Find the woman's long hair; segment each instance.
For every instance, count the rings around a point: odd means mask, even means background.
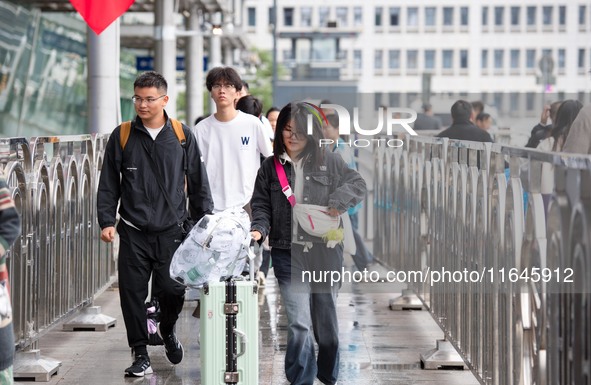
[[[580,110],[583,106],[582,103],[577,100],[565,100],[560,106],[556,114],[556,120],[553,124],[551,135],[554,139],[553,151],[561,151],[568,135],[572,124]]]
[[[306,102],[292,102],[283,107],[280,112],[278,118],[275,133],[275,138],[273,144],[274,156],[278,157],[286,151],[284,141],[283,132],[288,124],[293,120],[292,130],[302,135],[306,135],[307,141],[306,145],[299,158],[309,157],[309,158],[316,169],[324,162],[324,157],[325,147],[320,147],[320,140],[323,139],[322,126],[326,118],[322,112],[318,107]],[[312,124],[312,134],[308,135],[308,116],[312,116],[311,122]]]

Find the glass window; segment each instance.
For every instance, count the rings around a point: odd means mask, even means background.
[[[407,8],[407,24],[408,26],[417,27],[418,25],[418,8],[416,7],[411,7]]]
[[[425,65],[424,63],[425,69],[434,69],[435,67],[435,50],[426,50],[424,51]]]
[[[283,9],[284,23],[285,26],[293,26],[293,20],[294,12],[294,8],[290,7]]]
[[[494,49],[494,68],[497,69],[502,69],[504,65],[504,50],[500,49],[496,49],[495,51]]]
[[[566,54],[565,49],[558,49],[558,68],[561,69],[565,69],[565,60]]]
[[[256,9],[253,7],[248,7],[247,12],[248,22],[248,26],[251,27],[255,27],[256,25]]]
[[[293,55],[293,51],[290,49],[286,49],[284,50],[283,51],[283,60],[285,61],[289,61],[294,59]]]
[[[353,53],[353,61],[354,69],[359,70],[363,69],[362,68],[362,51],[360,50],[354,50]]]
[[[534,110],[535,100],[535,93],[531,92],[527,92],[529,93],[526,93],[526,110],[530,111]]]
[[[382,26],[382,18],[383,8],[381,7],[376,7],[375,10],[374,25],[379,27]]]
[[[525,65],[526,69],[532,70],[536,68],[537,64],[536,62],[537,60],[537,54],[536,49],[526,49],[525,54]]]
[[[513,69],[518,69],[520,66],[520,50],[516,49],[512,49],[510,52],[510,67]]]
[[[528,6],[527,9],[527,25],[530,26],[535,26],[537,22],[536,19],[536,7],[534,6]]]
[[[374,69],[379,70],[381,70],[383,67],[383,51],[381,50],[375,50],[374,53]]]
[[[460,68],[465,69],[469,68],[468,67],[468,50],[460,50]]]
[[[552,6],[544,6],[542,9],[543,14],[543,18],[542,20],[544,25],[550,25],[552,24],[553,8]]]
[[[269,7],[268,17],[269,23],[270,24],[274,24],[275,22],[274,7]]]
[[[418,67],[418,50],[408,50],[407,53],[407,69],[417,69]]]
[[[362,7],[355,7],[353,8],[354,20],[354,26],[361,26],[363,23],[363,14]]]
[[[511,92],[513,93],[510,93],[510,110],[514,112],[519,110],[519,106],[520,102],[519,93],[515,92]]]
[[[461,7],[460,10],[460,25],[465,26],[467,26],[469,23],[469,8],[467,7]]]
[[[389,53],[389,69],[399,69],[400,67],[400,50],[396,49],[394,50],[389,50],[388,55]]]
[[[584,69],[585,67],[585,50],[586,49],[582,48],[578,50],[578,68],[580,69]]]
[[[451,7],[444,7],[443,10],[443,25],[445,26],[449,26],[453,25],[453,8]]]
[[[483,69],[487,69],[488,67],[488,53],[489,53],[488,49],[482,49],[481,54],[481,68]]]
[[[340,27],[346,27],[348,24],[348,9],[345,7],[336,7],[336,12],[337,26]]]
[[[559,25],[561,26],[565,26],[566,24],[566,6],[559,6]]]
[[[329,18],[330,12],[330,8],[325,6],[321,6],[318,10],[319,20],[319,26],[322,27],[326,27]]]
[[[518,6],[514,6],[512,7],[511,8],[511,25],[514,26],[518,26],[520,23],[520,12],[521,8]]]
[[[453,68],[453,50],[443,50],[442,53],[442,67],[445,69],[449,69]]]
[[[310,27],[312,24],[312,8],[310,7],[301,7],[300,10],[301,26],[304,27]]]
[[[579,13],[578,21],[579,19],[579,25],[585,25],[586,23],[586,6],[584,5],[579,5],[578,11]]]
[[[436,16],[436,8],[434,7],[426,7],[425,10],[425,25],[428,26],[435,26]]]
[[[494,9],[495,13],[494,16],[495,20],[495,24],[496,26],[500,26],[504,25],[504,7],[500,6],[501,7],[495,7]]]
[[[390,7],[389,10],[390,19],[389,20],[389,25],[392,26],[399,26],[400,24],[400,7]]]
[[[488,24],[489,14],[488,16],[489,7],[487,6],[483,6],[482,9],[482,24],[483,26],[487,26]]]

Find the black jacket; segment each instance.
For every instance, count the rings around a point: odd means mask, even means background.
[[[205,167],[195,138],[189,129],[183,125],[186,141],[186,156],[167,116],[166,124],[154,141],[148,132],[139,117],[135,118],[124,152],[121,148],[119,125],[111,134],[105,150],[98,189],[97,200],[98,221],[101,228],[114,226],[119,201],[119,215],[143,231],[154,232],[169,229],[187,216],[187,204],[184,191],[186,170],[190,215],[192,219],[197,220],[207,213],[211,213],[213,204]],[[172,204],[176,211],[172,212],[157,181],[149,155],[153,159]]]
[[[444,137],[452,139],[473,141],[480,142],[493,142],[492,138],[489,133],[481,129],[469,121],[463,122],[455,122],[448,128],[442,132],[437,135],[437,137]]]
[[[324,206],[333,207],[343,212],[359,203],[364,198],[366,191],[365,181],[357,171],[350,169],[339,154],[328,152],[324,154],[324,166],[319,170],[314,170],[310,160],[304,164],[304,170],[303,203]],[[292,236],[292,208],[282,190],[277,174],[272,156],[269,156],[262,164],[258,172],[251,202],[252,216],[251,229],[259,231],[264,237],[269,236],[269,246],[286,249],[291,248]],[[297,241],[316,242],[325,242],[304,232],[302,228],[298,228]],[[295,188],[294,182],[295,176],[290,162],[285,162],[284,169],[292,190]]]

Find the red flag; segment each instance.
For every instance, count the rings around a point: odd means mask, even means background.
[[[98,35],[103,31],[114,21],[129,9],[135,0],[70,0],[71,3],[80,14],[94,32]]]

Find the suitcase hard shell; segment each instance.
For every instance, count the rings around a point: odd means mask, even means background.
[[[232,277],[221,282],[210,282],[203,287],[200,298],[201,303],[200,324],[201,378],[201,384],[208,385],[228,384],[251,385],[258,385],[259,372],[258,341],[259,320],[257,287],[255,282],[244,280],[240,277]],[[235,290],[235,302],[231,297],[231,290]],[[226,356],[229,350],[230,357]]]

